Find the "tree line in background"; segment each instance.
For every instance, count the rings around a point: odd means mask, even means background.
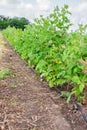
[[[2,15],[0,15],[0,30],[7,28],[9,26],[13,27],[14,26],[16,28],[21,28],[22,30],[26,27],[24,26],[29,24],[31,23],[25,18],[23,17],[21,18],[17,17],[9,18],[11,17],[6,17]]]

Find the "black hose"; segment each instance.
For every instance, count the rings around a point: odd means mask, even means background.
[[[81,107],[78,103],[75,103],[78,111],[80,112],[84,120],[87,122],[87,116],[83,111]]]
[[[74,103],[76,105],[76,109],[80,112],[84,120],[87,122],[87,116],[83,111],[81,107],[81,105],[79,105],[79,102],[78,104],[72,96],[71,99],[70,99],[72,103]],[[61,93],[61,90],[55,87],[55,90],[59,93]],[[72,85],[72,87],[73,87],[73,86]]]

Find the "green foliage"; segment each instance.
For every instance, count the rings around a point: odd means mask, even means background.
[[[70,99],[71,95],[75,94],[78,98],[80,97],[83,90],[87,83],[87,75],[83,72],[84,66],[82,63],[80,63],[79,59],[82,58],[87,61],[87,34],[85,33],[86,27],[86,26],[79,25],[79,27],[77,31],[73,32],[69,32],[69,29],[72,24],[71,23],[69,19],[70,12],[68,11],[68,7],[66,4],[61,10],[57,7],[55,8],[53,13],[50,16],[46,18],[42,17],[39,18],[41,19],[35,19],[33,24],[31,26],[27,25],[23,32],[21,29],[11,28],[9,27],[5,30],[3,32],[5,36],[10,42],[14,47],[16,51],[20,54],[22,58],[28,62],[29,66],[33,67],[40,76],[45,78],[47,82],[48,82],[50,87],[59,86],[64,86],[65,83],[69,83],[74,85],[74,87],[68,94],[68,102]]]

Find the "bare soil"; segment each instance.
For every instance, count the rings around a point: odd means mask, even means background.
[[[4,69],[8,69],[14,73],[15,74],[11,75],[4,79],[0,79],[0,130],[87,130],[87,125],[85,121],[83,119],[81,115],[78,111],[77,112],[71,103],[67,105],[65,99],[61,98],[59,93],[50,89],[48,86],[48,84],[44,81],[37,75],[33,69],[29,68],[29,67],[26,62],[22,60],[20,56],[16,53],[10,45],[3,37],[1,33],[0,34],[0,70]],[[87,109],[86,106],[83,106],[84,111],[87,113]]]

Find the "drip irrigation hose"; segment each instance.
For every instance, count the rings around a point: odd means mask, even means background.
[[[81,107],[77,102],[76,105],[76,106],[78,110],[81,114],[84,120],[87,122],[87,116],[83,111]]]
[[[79,111],[83,118],[86,123],[87,123],[87,114],[86,116],[85,111],[84,113],[80,104],[79,106],[79,102],[78,104],[72,96],[71,98],[71,102],[75,104],[77,110]],[[59,93],[61,93],[61,89],[60,91],[59,89],[55,87],[55,90]]]

